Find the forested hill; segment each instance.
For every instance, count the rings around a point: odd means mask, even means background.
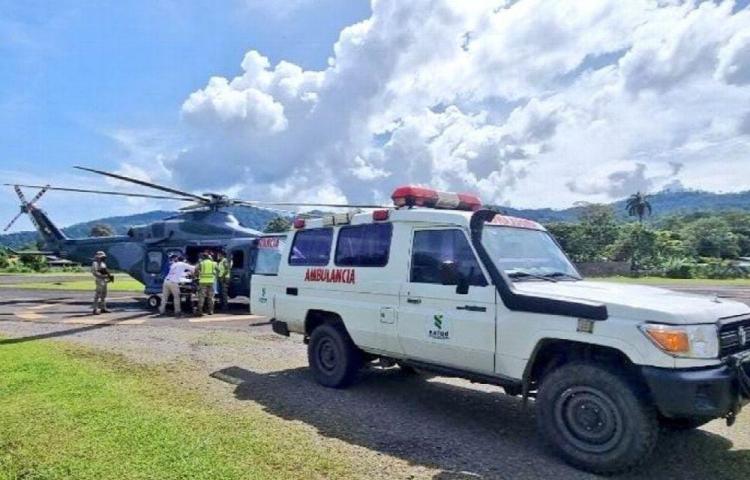
[[[737,193],[718,193],[695,191],[667,191],[654,194],[648,197],[653,209],[653,218],[698,212],[722,212],[735,210],[750,211],[750,190]],[[559,210],[547,208],[539,209],[518,209],[500,206],[500,208],[509,214],[531,219],[541,222],[570,221],[576,221],[584,206],[580,206]],[[624,199],[610,204],[618,218],[626,218],[627,214],[625,206],[626,200]]]
[[[699,212],[713,212],[737,210],[750,211],[750,190],[738,193],[717,193],[694,191],[666,191],[652,195],[649,200],[653,208],[654,218],[669,215]],[[64,228],[64,232],[71,238],[88,236],[92,226],[96,224],[106,224],[114,228],[116,233],[124,234],[130,226],[154,222],[175,214],[175,212],[163,211],[152,211],[135,215],[103,218],[77,224]],[[532,219],[540,222],[575,221],[583,207],[574,207],[558,210],[549,208],[537,209],[518,209],[500,206],[500,208],[509,214]],[[276,215],[271,211],[253,208],[231,208],[232,212],[244,226],[260,230]],[[36,241],[36,233],[31,231],[0,235],[0,245],[18,248]],[[625,199],[611,204],[615,212],[621,218],[626,218]]]

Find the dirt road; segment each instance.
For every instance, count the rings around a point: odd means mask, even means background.
[[[266,318],[245,315],[246,306],[238,306],[229,314],[193,320],[160,319],[144,313],[139,298],[121,294],[111,303],[116,312],[98,317],[88,316],[89,294],[0,289],[0,333],[6,337],[0,344],[47,340],[64,340],[119,353],[139,362],[169,365],[176,381],[203,393],[207,400],[225,408],[258,409],[315,433],[322,442],[361,462],[369,478],[426,478],[447,479],[494,478],[595,478],[569,467],[549,452],[535,432],[533,403],[525,407],[520,399],[500,395],[501,389],[454,379],[406,375],[397,368],[367,370],[357,384],[348,390],[332,390],[318,386],[307,372],[306,349],[299,337],[285,338],[273,334]],[[731,429],[718,420],[694,432],[663,435],[653,460],[643,469],[625,478],[746,478],[750,473],[750,412],[745,412]]]

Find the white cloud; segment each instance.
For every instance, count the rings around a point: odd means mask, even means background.
[[[719,53],[719,63],[716,74],[728,84],[742,85],[746,85],[750,83],[750,30],[746,29],[735,34],[722,50]]]
[[[219,188],[244,184],[241,195],[248,198],[384,201],[395,184],[420,183],[447,189],[479,191],[486,201],[535,206],[564,205],[580,200],[603,201],[642,189],[654,190],[674,185],[729,190],[748,188],[738,175],[720,173],[724,165],[739,169],[750,153],[747,123],[750,94],[750,14],[745,8],[733,13],[733,3],[601,0],[596,2],[525,0],[513,1],[479,0],[471,2],[378,0],[372,3],[372,17],[342,30],[327,69],[313,72],[284,61],[274,65],[260,52],[250,50],[241,61],[241,73],[234,78],[212,77],[205,87],[189,95],[182,107],[189,147],[162,161],[175,180],[186,187]]]

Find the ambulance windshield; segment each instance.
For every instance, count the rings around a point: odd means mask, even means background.
[[[513,281],[536,280],[555,281],[560,280],[580,280],[581,278],[573,266],[563,253],[557,244],[547,232],[542,230],[485,224],[482,233],[482,243],[498,269],[505,272]]]

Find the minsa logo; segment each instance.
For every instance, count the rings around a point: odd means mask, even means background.
[[[428,333],[429,337],[439,340],[448,340],[450,337],[450,333],[447,329],[443,331],[444,321],[444,316],[441,314],[434,314],[433,317],[433,328],[428,329]]]
[[[352,284],[356,283],[355,270],[351,269],[333,268],[334,269],[324,268],[308,268],[306,271],[304,281],[309,282],[339,283]]]

